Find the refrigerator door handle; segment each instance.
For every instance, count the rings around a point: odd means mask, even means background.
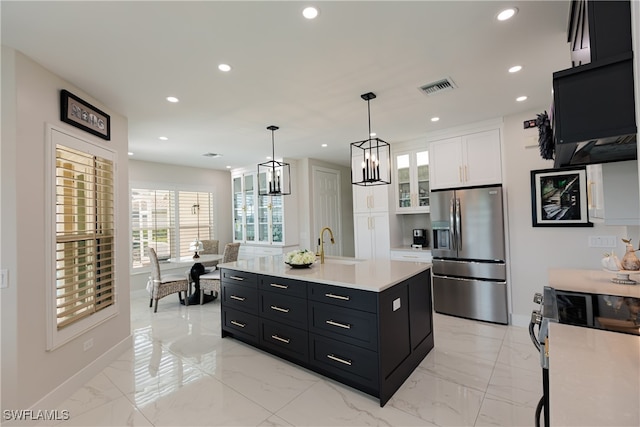
[[[460,199],[456,197],[455,202],[455,233],[457,237],[457,241],[456,245],[458,250],[462,250],[462,246],[463,242],[462,243],[461,220],[461,212]]]
[[[449,240],[451,243],[451,249],[455,251],[457,248],[457,239],[455,227],[455,199],[451,197],[450,201],[449,218]]]
[[[446,275],[434,274],[432,272],[432,276],[435,278],[447,279],[451,280],[460,281],[477,281],[479,280],[485,282],[490,282],[497,285],[506,285],[507,281],[500,281],[486,280],[470,277],[465,278],[461,277],[451,276]]]

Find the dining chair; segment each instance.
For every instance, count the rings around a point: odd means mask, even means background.
[[[181,303],[183,300],[180,295],[183,291],[185,295],[184,301],[186,306],[188,303],[189,282],[184,276],[176,275],[168,275],[162,276],[156,252],[153,248],[148,248],[148,252],[151,260],[151,269],[150,286],[147,288],[151,295],[149,308],[153,306],[153,302],[155,299],[155,304],[154,313],[157,312],[158,304],[158,300],[166,296],[174,293],[178,293],[178,298]]]
[[[219,254],[219,240],[210,239],[212,240],[201,240],[203,246],[203,250],[198,253],[203,254]],[[209,261],[202,263],[205,268],[210,267],[215,267],[219,261]]]
[[[200,292],[200,304],[202,304],[204,300],[204,291],[211,291],[214,297],[218,295],[220,291],[220,271],[216,266],[216,270],[199,276]],[[224,248],[222,263],[232,262],[237,261],[240,247],[240,243],[227,243]]]

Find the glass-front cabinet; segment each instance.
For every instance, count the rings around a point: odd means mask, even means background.
[[[265,190],[267,183],[267,178],[265,173],[258,174],[254,172],[250,173],[241,173],[232,175],[233,202],[234,242],[269,244],[282,244],[284,240],[284,215],[283,196],[259,196],[259,189]]]
[[[395,154],[396,210],[397,213],[429,213],[429,155],[428,150],[424,149],[399,152]]]

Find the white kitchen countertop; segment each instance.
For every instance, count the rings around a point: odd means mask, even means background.
[[[548,275],[549,279],[548,286],[555,289],[568,291],[593,293],[640,298],[640,284],[632,285],[624,285],[611,282],[611,278],[615,277],[615,273],[599,270],[561,269],[556,268],[554,269],[549,269]],[[637,274],[630,275],[630,278],[640,283],[640,270]]]
[[[554,323],[550,323],[549,336],[550,412],[550,426],[640,426],[640,337],[633,335]]]
[[[325,257],[325,264],[321,264],[319,258],[310,268],[294,269],[285,264],[283,255],[276,255],[272,256],[261,257],[227,263],[219,264],[217,268],[225,268],[286,278],[326,284],[376,292],[380,292],[431,267],[431,263],[426,263],[384,260],[361,260],[345,257]]]

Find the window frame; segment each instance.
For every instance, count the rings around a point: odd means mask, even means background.
[[[45,243],[47,250],[45,254],[45,284],[47,323],[47,339],[46,348],[48,352],[58,348],[117,315],[119,311],[119,298],[120,286],[117,280],[118,276],[118,267],[117,263],[119,234],[117,225],[118,211],[118,171],[117,152],[102,145],[96,144],[65,130],[47,123],[46,127],[45,148],[46,155],[45,160]],[[113,304],[97,311],[59,329],[57,321],[56,262],[56,148],[58,144],[95,156],[99,156],[112,162],[113,166],[113,206],[114,224],[112,252],[113,256]]]

